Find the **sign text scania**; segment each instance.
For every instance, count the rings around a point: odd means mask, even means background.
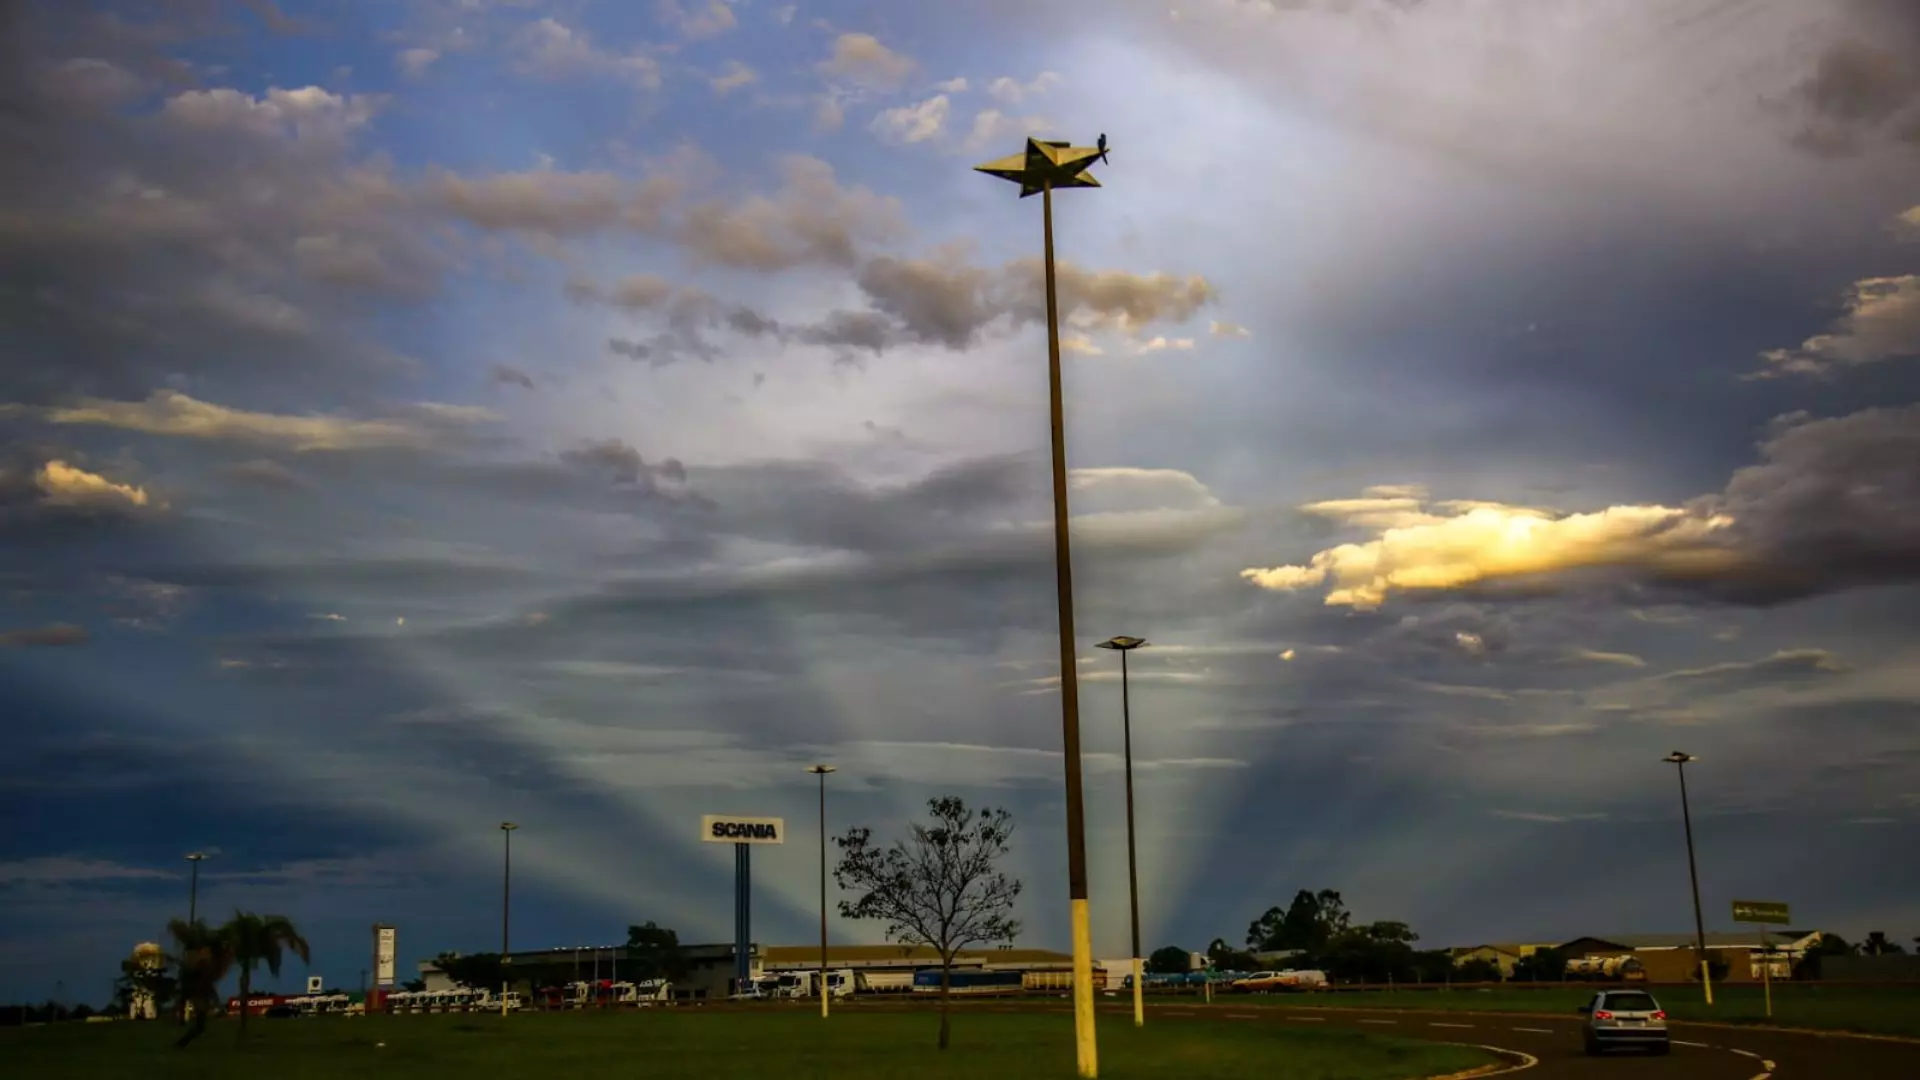
[[[785,827],[784,818],[738,817],[727,815],[707,815],[702,817],[701,836],[702,841],[718,843],[784,844]]]

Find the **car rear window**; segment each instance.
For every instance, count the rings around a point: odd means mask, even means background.
[[[1655,1011],[1658,1007],[1652,996],[1642,993],[1617,993],[1606,995],[1605,1007],[1612,1010],[1632,1012],[1639,1011]]]

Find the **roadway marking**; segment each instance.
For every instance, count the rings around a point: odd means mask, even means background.
[[[1476,1048],[1521,1059],[1519,1063],[1507,1068],[1490,1073],[1481,1073],[1480,1076],[1484,1077],[1509,1075],[1531,1069],[1539,1064],[1539,1058],[1521,1051],[1487,1045],[1477,1045]]]
[[[1556,1033],[1551,1029],[1519,1027],[1515,1027],[1511,1029],[1515,1032],[1542,1034],[1552,1034]]]
[[[1679,1040],[1671,1040],[1673,1045],[1683,1046],[1697,1048],[1711,1049],[1713,1047],[1709,1044]]]
[[[1755,1060],[1762,1060],[1759,1054],[1746,1050],[1735,1048],[1729,1048],[1730,1052]]]
[[[1435,1022],[1431,1022],[1428,1026],[1438,1028],[1450,1028],[1469,1029],[1474,1025],[1464,1024]]]
[[[1775,1070],[1776,1066],[1774,1062],[1770,1060],[1763,1060],[1762,1062],[1763,1068],[1771,1072]]]
[[[1383,1025],[1395,1025],[1399,1021],[1380,1019],[1369,1019],[1363,1018],[1358,1021],[1361,1023]]]
[[[1258,1014],[1239,1013],[1226,1013],[1224,1017],[1232,1019],[1258,1019]]]
[[[1769,1072],[1756,1075],[1752,1080],[1770,1080],[1772,1074]]]
[[[1325,1022],[1326,1017],[1310,1016],[1287,1016],[1283,1018],[1301,1022]]]

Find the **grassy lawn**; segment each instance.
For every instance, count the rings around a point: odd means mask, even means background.
[[[1813,983],[1775,986],[1773,1025],[1920,1037],[1920,989],[1905,987],[1823,987]],[[1392,1008],[1557,1013],[1568,1016],[1592,995],[1592,987],[1536,990],[1515,989],[1345,992],[1284,997],[1223,995],[1215,997],[1215,1005],[1281,1004],[1365,1008]],[[1715,988],[1715,1005],[1707,1007],[1698,988],[1653,986],[1652,993],[1675,1020],[1767,1024],[1762,988],[1742,986]]]
[[[510,1017],[448,1015],[255,1021],[246,1048],[237,1048],[231,1021],[216,1022],[195,1044],[177,1052],[169,1046],[178,1029],[155,1023],[70,1024],[0,1033],[0,1053],[8,1075],[46,1080],[125,1078],[199,1080],[324,1080],[444,1076],[515,1078],[616,1075],[630,1077],[718,1080],[776,1075],[786,1078],[995,1078],[1075,1075],[1071,1021],[1062,1015],[1000,1015],[964,1012],[954,1018],[954,1045],[944,1056],[935,1051],[936,1015],[846,1012],[824,1021],[809,1011],[723,1012],[684,1009],[605,1014],[527,1014]],[[1133,1029],[1129,1018],[1101,1018],[1101,1076],[1115,1079],[1178,1076],[1185,1080],[1258,1076],[1265,1080],[1407,1080],[1475,1067],[1492,1060],[1478,1051],[1332,1031],[1297,1031],[1273,1026],[1188,1020]]]

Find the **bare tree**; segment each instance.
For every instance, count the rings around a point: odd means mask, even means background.
[[[956,953],[967,946],[1013,940],[1021,926],[1009,916],[1023,885],[995,867],[996,861],[1006,854],[1013,829],[1011,814],[1002,808],[970,811],[959,797],[929,799],[930,823],[910,825],[911,835],[884,848],[874,845],[869,828],[854,828],[834,841],[843,853],[834,873],[837,884],[857,897],[838,904],[843,917],[884,921],[888,939],[910,946],[928,946],[938,954],[941,969],[939,1049],[949,1047],[951,970]]]

